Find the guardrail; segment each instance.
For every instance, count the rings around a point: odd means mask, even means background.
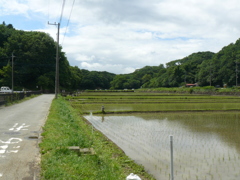
[[[0,94],[0,106],[3,105],[7,104],[8,103],[12,103],[12,102],[20,100],[26,97],[28,97],[32,95],[35,95],[42,94],[42,91],[30,91],[26,92],[16,93]]]

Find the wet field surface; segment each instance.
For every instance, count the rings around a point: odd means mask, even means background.
[[[235,180],[240,179],[240,174],[239,170],[240,164],[240,125],[239,121],[240,117],[240,112],[219,112],[217,113],[161,113],[149,114],[119,115],[110,115],[100,116],[90,115],[84,116],[95,128],[99,130],[115,143],[131,158],[139,164],[143,165],[145,169],[157,179],[169,179],[170,175],[170,141],[169,136],[173,135],[174,165],[174,179],[194,180],[193,179],[199,180],[208,180],[224,180],[228,179]]]

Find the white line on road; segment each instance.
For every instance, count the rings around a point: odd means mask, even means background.
[[[12,129],[11,127],[9,130],[14,130],[14,129],[18,124],[19,123],[15,123]]]
[[[4,146],[0,146],[0,154],[4,154],[6,150],[8,147],[8,145],[2,145]]]
[[[16,125],[15,123],[13,127],[8,130],[12,131],[16,131],[15,132],[22,130],[27,130],[29,129],[24,129],[22,128],[26,128],[30,126],[31,125],[25,125],[25,123],[24,123],[18,127],[17,128],[18,124],[17,122]]]
[[[22,141],[22,139],[18,138],[10,138],[9,140],[5,141],[0,140],[0,144],[1,143],[4,145],[0,146],[0,157],[2,158],[7,157],[3,154],[10,153],[16,153],[19,151],[17,150],[8,150],[9,144],[14,144],[18,143]],[[14,146],[13,149],[17,149],[21,147],[19,146]]]
[[[8,141],[4,141],[0,140],[0,143],[7,144],[13,144],[18,143],[22,141],[22,139],[18,138],[10,138]],[[13,141],[13,142],[12,143],[12,141]]]

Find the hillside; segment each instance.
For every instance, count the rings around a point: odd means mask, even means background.
[[[177,87],[182,86],[188,83],[192,84],[196,83],[201,86],[223,86],[224,84],[230,86],[234,86],[238,85],[239,68],[240,60],[240,40],[238,39],[235,44],[232,43],[227,46],[223,47],[218,53],[208,52],[200,52],[194,53],[182,59],[175,60],[171,61],[164,66],[162,63],[158,66],[147,66],[141,69],[137,70],[133,73],[125,75],[117,75],[111,83],[112,89],[125,88],[138,88],[142,87],[145,88],[168,87]],[[132,85],[133,80],[137,80],[137,86]]]
[[[80,69],[76,66],[70,66],[66,56],[61,47],[59,52],[60,60],[59,70],[60,74],[60,90],[65,90],[70,91],[78,89],[128,89],[166,87],[177,87],[185,85],[187,83],[197,83],[201,86],[222,86],[226,83],[229,87],[238,85],[238,81],[240,58],[240,42],[239,38],[236,42],[224,47],[217,53],[209,52],[200,52],[194,53],[184,58],[171,61],[165,65],[161,64],[158,66],[146,66],[140,69],[135,70],[135,72],[128,74],[123,74],[117,75],[109,72],[89,71],[84,69]],[[14,84],[17,90],[26,89],[37,90],[41,89],[47,92],[53,92],[55,87],[56,42],[47,34],[43,32],[33,32],[17,30],[10,24],[0,24],[0,86],[11,86],[12,78],[12,68],[14,70]],[[14,67],[12,67],[12,59],[14,63]]]
[[[56,43],[50,35],[43,32],[32,32],[17,30],[10,24],[8,26],[4,23],[0,25],[0,86],[7,86],[11,87],[12,81],[12,61],[13,59],[14,79],[14,84],[15,90],[29,89],[34,90],[42,90],[48,92],[54,92],[55,86],[56,50]],[[60,56],[59,65],[60,90],[65,90],[69,91],[79,89],[110,88],[110,81],[112,81],[114,74],[106,72],[91,72],[87,70],[82,70],[75,66],[75,67],[70,66],[65,54],[60,47],[59,58]]]

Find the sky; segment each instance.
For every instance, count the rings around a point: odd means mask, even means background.
[[[0,0],[0,23],[12,24],[15,29],[27,31],[39,31],[49,33],[56,41],[57,26],[48,24],[48,22],[53,23],[60,23],[60,42],[71,66],[77,66],[81,69],[86,69],[90,71],[105,71],[117,74],[127,74],[146,66],[158,66],[174,60],[181,59],[195,52],[210,51],[216,53],[226,46],[240,38],[240,5],[239,0],[131,0]]]

